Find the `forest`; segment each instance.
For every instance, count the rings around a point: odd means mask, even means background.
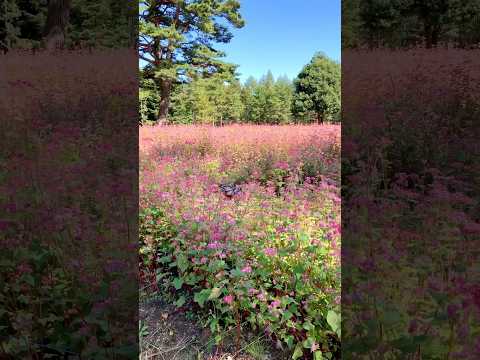
[[[342,0],[342,49],[363,48],[375,49],[381,47],[403,49],[417,47],[433,48],[438,46],[460,48],[477,48],[480,41],[480,0],[391,0],[387,1],[377,0]]]
[[[225,54],[214,48],[214,44],[227,43],[233,38],[227,25],[233,28],[242,28],[245,24],[238,11],[240,5],[239,1],[215,2],[211,3],[203,1],[189,2],[180,2],[178,6],[172,1],[159,6],[147,1],[141,1],[139,17],[140,94],[140,123],[180,124],[208,124],[219,125],[233,123],[276,124],[340,121],[340,64],[321,53],[313,54],[312,60],[304,59],[306,64],[293,81],[285,77],[275,79],[270,72],[260,79],[249,78],[245,83],[240,83],[237,71],[238,66],[224,61]],[[218,19],[225,18],[229,24]]]
[[[222,74],[214,74],[208,77],[200,77],[184,83],[178,83],[172,92],[169,110],[168,123],[173,124],[203,124],[224,125],[234,123],[273,124],[339,122],[340,118],[340,65],[321,54],[317,54],[303,70],[296,79],[292,80],[285,76],[275,79],[270,71],[260,79],[249,77],[244,84],[240,82],[234,73]],[[147,77],[145,71],[141,71],[140,104],[140,121],[145,124],[157,122],[157,116],[160,99],[159,92],[154,79]],[[318,97],[318,112],[312,104],[313,97]],[[321,71],[324,67],[328,68],[328,73]],[[331,78],[323,78],[327,74]]]
[[[2,4],[2,10],[0,14],[0,48],[5,52],[11,49],[27,49],[35,51],[46,47],[50,37],[56,33],[61,33],[62,39],[58,47],[69,49],[111,48],[134,47],[136,43],[137,33],[137,5],[131,1],[125,0],[116,1],[112,0],[34,0],[30,1],[16,0],[4,0]]]

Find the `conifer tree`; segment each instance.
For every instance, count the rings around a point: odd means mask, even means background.
[[[140,23],[139,54],[141,59],[147,63],[146,70],[156,82],[160,92],[160,101],[158,113],[159,122],[166,122],[173,87],[176,82],[199,76],[207,77],[216,72],[232,72],[231,65],[224,63],[220,59],[224,54],[213,47],[214,43],[226,43],[231,40],[232,34],[226,24],[239,28],[243,26],[244,22],[239,12],[240,5],[238,0],[140,0]]]

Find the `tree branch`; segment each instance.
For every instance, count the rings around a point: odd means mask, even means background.
[[[140,59],[141,59],[151,64],[154,64],[154,60],[147,58],[141,54],[139,54]]]

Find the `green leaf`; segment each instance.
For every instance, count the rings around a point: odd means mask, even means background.
[[[183,296],[181,296],[175,303],[176,307],[178,308],[184,305],[186,301],[185,297]]]
[[[303,347],[306,348],[310,349],[315,342],[315,340],[313,338],[309,337],[303,342]]]
[[[241,277],[245,274],[240,270],[238,269],[234,269],[230,271],[232,272],[231,273],[232,277],[237,277],[235,278]]]
[[[402,319],[401,314],[397,311],[388,311],[390,312],[386,312],[383,317],[385,327],[386,326],[392,326],[401,321]]]
[[[197,302],[203,309],[204,304],[208,299],[211,293],[211,289],[204,289],[199,292],[195,293],[194,297],[194,301]]]
[[[26,275],[23,275],[23,280],[28,284],[32,286],[34,286],[35,280],[34,282],[34,278],[30,275],[28,274],[24,274]]]
[[[285,340],[289,349],[292,348],[294,340],[294,337],[292,335],[288,335]]]
[[[304,329],[308,331],[314,329],[314,325],[309,321],[305,321],[307,322],[304,322],[302,326],[303,328]]]
[[[297,276],[301,275],[300,276],[304,274],[305,270],[305,266],[303,264],[299,264],[294,267],[293,271]]]
[[[331,310],[327,312],[327,322],[330,326],[334,332],[338,332],[337,331],[340,327],[341,323],[341,320],[340,315],[335,312]]]
[[[284,312],[282,317],[282,321],[288,320],[294,315],[289,311],[288,310]]]
[[[176,290],[179,290],[182,286],[184,282],[185,281],[181,278],[176,278],[173,280],[173,284]]]
[[[185,272],[187,269],[189,265],[188,259],[187,259],[185,255],[181,254],[180,253],[177,257],[176,262],[177,267],[179,268],[181,272]]]
[[[208,300],[211,300],[219,297],[221,292],[220,289],[221,288],[216,287],[212,289],[210,295],[209,294]]]
[[[297,343],[295,350],[292,356],[292,360],[295,360],[299,358],[303,355],[303,351],[302,346],[300,343]]]
[[[321,360],[323,359],[322,352],[318,350],[314,352],[314,360]]]
[[[197,276],[193,274],[189,274],[185,280],[185,284],[186,283],[189,285],[196,285],[199,281],[203,279],[201,276]]]
[[[211,332],[214,333],[216,332],[218,325],[218,319],[215,318],[211,320],[209,325],[210,327]]]
[[[162,256],[164,257],[160,257],[157,261],[162,264],[171,262],[172,258],[171,256]]]

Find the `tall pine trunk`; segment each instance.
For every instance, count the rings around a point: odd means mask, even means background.
[[[158,123],[165,124],[167,120],[169,106],[170,104],[170,99],[172,87],[172,80],[164,79],[158,79],[157,83],[160,91],[160,101],[157,119]]]
[[[66,28],[69,21],[71,4],[71,0],[49,0],[47,17],[44,30],[44,38],[47,49],[51,49],[62,48],[64,45],[66,33]]]

